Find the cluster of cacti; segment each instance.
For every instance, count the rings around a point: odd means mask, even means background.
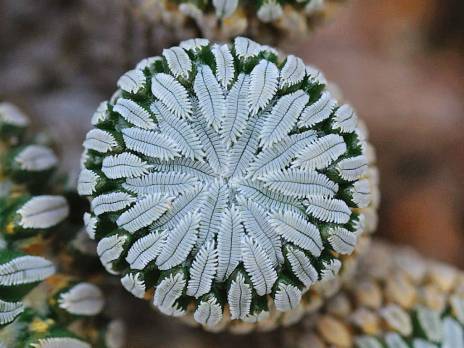
[[[254,1],[236,0],[143,0],[132,9],[137,15],[154,23],[166,25],[177,31],[179,35],[201,36],[209,39],[220,40],[228,40],[238,35],[247,35],[268,42],[274,42],[280,37],[305,35],[319,22],[329,15],[344,0],[258,0]]]
[[[97,240],[100,259],[110,273],[122,274],[122,285],[137,297],[144,298],[155,288],[153,303],[163,313],[175,316],[193,314],[194,321],[209,327],[243,330],[261,320],[275,326],[287,316],[304,312],[306,299],[317,293],[337,291],[335,279],[342,267],[349,273],[348,260],[371,225],[376,206],[376,173],[363,131],[358,126],[357,115],[350,105],[340,103],[332,96],[321,73],[295,56],[281,57],[276,50],[239,36],[231,45],[214,44],[204,39],[192,39],[163,51],[162,56],[146,59],[118,80],[119,89],[110,101],[102,103],[91,121],[96,128],[89,131],[84,142],[83,168],[78,183],[78,193],[92,197],[90,214],[86,214],[87,233]]]
[[[294,347],[303,348],[347,347],[368,348],[464,348],[464,273],[451,266],[425,259],[410,249],[378,243],[373,243],[368,253],[364,256],[356,275],[352,280],[317,313],[304,319],[300,325],[289,329],[286,338]]]
[[[1,233],[0,264],[0,326],[8,325],[0,331],[0,347],[90,347],[90,342],[99,347],[121,347],[120,342],[114,342],[117,333],[106,330],[107,321],[100,315],[104,302],[102,291],[95,285],[79,278],[79,270],[72,271],[72,249],[79,249],[75,242],[68,247],[67,243],[75,238],[78,230],[68,219],[70,212],[70,205],[64,191],[62,180],[55,174],[58,163],[58,158],[50,147],[41,143],[40,136],[30,138],[26,132],[29,122],[28,118],[16,107],[8,103],[0,103],[0,229]]]

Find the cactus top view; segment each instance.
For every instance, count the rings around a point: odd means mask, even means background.
[[[282,58],[276,50],[239,36],[232,44],[214,44],[205,39],[192,39],[163,51],[162,56],[145,59],[119,79],[117,91],[109,101],[102,102],[92,118],[93,129],[86,135],[78,192],[91,198],[91,212],[84,216],[88,234],[98,241],[97,253],[109,273],[122,274],[122,285],[137,297],[150,299],[161,312],[174,316],[185,316],[192,321],[217,330],[236,325],[270,321],[277,324],[311,307],[311,298],[315,293],[328,291],[340,270],[348,272],[351,256],[366,237],[365,232],[371,229],[376,205],[376,172],[366,136],[351,105],[338,102],[329,90],[322,73],[292,55]]]
[[[211,39],[227,40],[238,35],[245,35],[268,42],[275,42],[280,38],[290,35],[294,37],[307,34],[315,26],[336,9],[345,0],[258,0],[254,1],[244,0],[143,0],[133,10],[142,17],[155,22],[160,22],[172,26],[181,33],[185,32],[186,35],[198,35]]]

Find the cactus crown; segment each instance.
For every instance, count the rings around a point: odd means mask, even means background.
[[[357,126],[357,115],[349,105],[339,105],[329,92],[322,74],[295,56],[288,56],[283,61],[275,50],[239,36],[231,45],[217,45],[203,39],[192,39],[164,51],[162,56],[145,59],[118,80],[119,89],[110,101],[101,103],[92,120],[94,127],[87,135],[79,184],[80,194],[90,196],[92,213],[85,216],[88,233],[99,241],[98,250],[101,261],[111,273],[123,273],[122,284],[136,296],[142,297],[149,288],[155,287],[154,303],[163,313],[179,316],[190,310],[189,303],[195,303],[195,320],[212,327],[221,321],[225,304],[229,306],[231,318],[254,321],[268,311],[269,295],[278,311],[287,311],[298,305],[304,292],[314,284],[335,276],[342,266],[342,256],[351,254],[363,229],[363,208],[369,204],[370,188],[364,177],[368,168],[363,137]]]

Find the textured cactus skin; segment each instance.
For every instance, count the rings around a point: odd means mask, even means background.
[[[360,348],[381,347],[462,347],[464,343],[463,333],[464,327],[463,307],[464,295],[464,273],[449,265],[433,261],[421,256],[411,249],[379,242],[373,242],[369,250],[362,258],[354,278],[344,286],[340,292],[329,300],[325,304],[317,313],[304,319],[301,324],[289,329],[286,337],[288,342],[299,348],[352,347]]]
[[[1,283],[0,290],[1,318],[0,347],[16,348],[47,344],[58,344],[63,347],[87,347],[114,348],[121,347],[123,328],[119,322],[111,322],[102,315],[103,296],[98,286],[82,281],[92,276],[85,267],[79,269],[76,265],[84,266],[95,262],[95,257],[89,254],[84,242],[78,238],[81,222],[76,222],[71,210],[80,215],[82,201],[68,190],[62,177],[56,173],[58,159],[49,146],[43,143],[44,137],[27,133],[29,120],[18,108],[8,103],[0,103],[0,232],[1,244],[0,253]],[[95,263],[89,268],[94,269]]]

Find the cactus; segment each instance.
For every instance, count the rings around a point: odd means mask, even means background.
[[[82,280],[80,276],[85,270],[73,270],[73,256],[79,248],[75,238],[78,229],[70,217],[70,207],[74,207],[72,195],[66,192],[61,178],[56,173],[58,158],[49,146],[36,142],[27,135],[28,118],[14,105],[7,103],[0,103],[0,185],[1,189],[0,202],[0,228],[2,245],[0,249],[0,327],[0,347],[90,347],[90,343],[98,347],[115,348],[123,345],[113,338],[118,334],[110,330],[115,324],[107,328],[108,321],[101,315],[104,303],[104,297],[99,287],[92,283]],[[99,320],[93,325],[93,316]]]
[[[190,0],[145,0],[133,7],[134,13],[147,21],[158,25],[162,24],[170,27],[177,31],[180,36],[200,36],[214,40],[228,40],[239,35],[246,35],[267,42],[275,43],[286,37],[290,36],[295,39],[299,36],[304,36],[333,12],[344,0],[268,0],[250,1],[228,0],[206,0],[202,1]]]
[[[347,347],[366,348],[416,348],[447,347],[464,348],[464,273],[449,265],[428,260],[408,248],[376,242],[372,244],[368,253],[364,255],[353,281],[346,284],[342,291],[325,304],[318,313],[303,320],[300,326],[289,329],[285,338],[297,348]]]
[[[185,316],[213,330],[243,328],[261,321],[268,327],[280,322],[287,311],[300,312],[314,292],[319,295],[336,291],[339,283],[338,273],[342,267],[348,273],[351,255],[367,236],[376,207],[376,190],[375,171],[364,132],[359,128],[356,113],[349,104],[341,104],[332,96],[321,73],[295,56],[280,57],[276,50],[239,36],[232,45],[217,45],[203,39],[192,39],[164,51],[162,56],[145,59],[118,80],[118,89],[109,102],[102,102],[92,119],[93,126],[84,141],[83,168],[79,177],[78,192],[91,198],[91,212],[84,215],[89,235],[98,241],[97,251],[103,264],[110,273],[122,274],[122,285],[137,297],[150,297],[151,288],[156,288],[152,301],[161,312],[174,316]]]

